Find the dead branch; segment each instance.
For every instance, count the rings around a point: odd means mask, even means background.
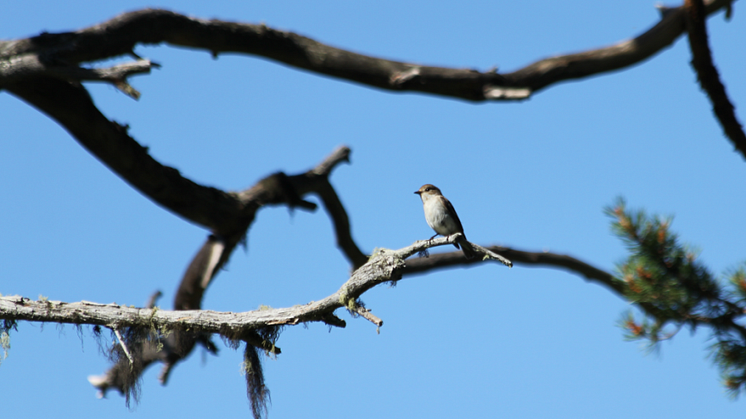
[[[632,39],[626,40],[610,46],[578,53],[558,56],[540,60],[528,66],[511,73],[503,74],[508,85],[515,86],[525,86],[535,92],[561,81],[582,78],[601,73],[617,70],[637,64],[651,57],[670,45],[680,36],[684,33],[686,27],[684,6],[673,8],[663,8],[661,15],[661,20],[648,30]],[[708,0],[706,4],[706,14],[709,15],[729,5],[732,0]]]
[[[0,67],[0,85],[10,85],[19,80],[37,77],[50,76],[69,81],[98,81],[115,83],[124,81],[130,75],[150,73],[151,69],[160,66],[148,60],[142,59],[134,62],[126,63],[103,68],[86,68],[73,65],[69,65],[46,62],[39,54],[29,53],[10,57]]]
[[[685,0],[686,18],[689,42],[693,57],[691,63],[697,74],[699,83],[708,96],[713,106],[713,111],[721,125],[726,135],[731,141],[737,150],[746,158],[746,134],[736,116],[734,107],[728,96],[725,88],[720,79],[717,69],[713,63],[712,54],[709,46],[706,25],[706,10],[702,0]]]
[[[520,265],[552,267],[564,269],[573,273],[580,275],[590,281],[603,286],[613,292],[621,298],[626,298],[624,284],[619,280],[609,273],[571,256],[547,252],[528,252],[500,246],[490,246],[490,250]],[[429,272],[430,270],[448,267],[461,266],[467,266],[481,262],[474,259],[470,260],[464,259],[460,251],[441,253],[427,257],[421,257],[408,261],[402,272],[404,276]],[[645,303],[638,303],[638,307],[656,319],[661,317],[661,313],[655,306]]]
[[[45,113],[60,124],[83,146],[132,186],[163,207],[192,222],[206,227],[213,231],[233,231],[245,212],[242,203],[233,195],[215,188],[200,185],[182,176],[177,169],[163,165],[148,154],[148,150],[127,134],[128,127],[110,120],[97,109],[86,89],[79,84],[48,77],[36,77],[31,79],[19,81],[8,87],[8,91]]]
[[[199,310],[207,288],[229,259],[236,247],[246,236],[256,211],[264,205],[284,204],[292,208],[316,209],[316,204],[303,200],[302,196],[312,192],[321,196],[329,215],[332,219],[339,243],[345,243],[341,248],[355,268],[364,264],[367,260],[352,239],[347,214],[328,179],[331,172],[340,162],[349,161],[349,147],[338,147],[316,167],[302,174],[289,176],[279,172],[262,179],[253,187],[234,195],[251,213],[237,230],[228,235],[210,234],[187,268],[181,281],[174,300],[173,310]],[[164,363],[160,380],[164,384],[169,374],[178,363],[189,355],[198,343],[206,347],[210,352],[215,353],[217,349],[209,339],[209,333],[191,330],[175,329],[163,340],[163,346],[159,351],[149,340],[132,344],[141,346],[137,352],[143,358],[137,360],[142,367],[135,372],[141,372],[156,360]],[[123,373],[127,367],[120,358],[104,375],[91,377],[91,381],[103,396],[110,387],[118,389],[128,395],[126,381],[132,381],[132,377]],[[254,333],[245,333],[241,339],[267,352],[280,353],[280,349]],[[324,317],[326,323],[344,327],[343,321],[330,314]],[[338,204],[332,208],[327,202],[332,194]]]
[[[168,43],[172,45],[208,50],[215,56],[228,52],[258,55],[299,68],[383,89],[397,91],[414,91],[474,101],[497,100],[520,100],[555,83],[620,69],[639,63],[672,44],[674,40],[683,34],[686,26],[684,7],[665,9],[660,21],[648,30],[636,37],[607,47],[543,59],[511,73],[500,74],[492,70],[482,72],[472,69],[459,69],[428,66],[376,58],[332,47],[295,33],[276,30],[266,26],[192,18],[165,10],[149,9],[125,13],[103,23],[74,32],[54,34],[45,33],[36,37],[0,43],[0,59],[27,54],[43,54],[67,63],[77,63],[100,60],[131,53],[137,44]],[[706,13],[711,14],[729,5],[732,0],[711,0],[706,3]]]
[[[333,294],[320,300],[293,307],[264,309],[240,313],[218,312],[207,310],[161,310],[157,308],[139,308],[122,306],[114,303],[102,304],[84,301],[75,303],[45,300],[35,301],[18,296],[0,297],[0,319],[95,325],[137,328],[164,330],[187,330],[192,333],[215,333],[230,339],[243,339],[247,332],[264,327],[282,325],[294,325],[307,322],[322,322],[335,326],[345,326],[335,322],[327,321],[337,308],[357,306],[356,300],[366,291],[379,284],[399,280],[405,264],[404,260],[414,254],[434,246],[453,244],[460,235],[420,241],[399,250],[380,249],[362,266]]]

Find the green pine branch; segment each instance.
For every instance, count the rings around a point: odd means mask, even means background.
[[[620,322],[625,332],[625,338],[633,340],[646,340],[653,349],[660,340],[670,339],[683,327],[689,327],[692,331],[702,327],[707,328],[715,342],[711,347],[711,357],[720,370],[725,386],[735,395],[746,388],[746,327],[744,323],[744,312],[746,308],[746,266],[717,278],[697,258],[697,254],[679,240],[677,235],[669,230],[673,219],[649,215],[642,211],[629,211],[623,199],[619,199],[614,205],[605,209],[606,214],[613,219],[612,230],[627,246],[630,255],[625,261],[617,266],[617,281],[623,284],[625,297],[640,308],[644,314],[643,320],[636,320],[631,313],[625,314]]]

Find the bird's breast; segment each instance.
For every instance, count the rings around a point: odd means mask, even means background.
[[[439,234],[445,236],[456,233],[458,229],[455,222],[448,212],[446,207],[440,201],[431,198],[423,203],[426,221],[433,230]]]

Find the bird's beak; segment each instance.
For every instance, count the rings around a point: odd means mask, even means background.
[[[423,192],[419,191],[415,191],[414,194],[422,195],[420,194]]]

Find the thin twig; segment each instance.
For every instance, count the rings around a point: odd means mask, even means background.
[[[95,81],[127,85],[126,80],[129,76],[150,73],[151,69],[160,65],[147,60],[142,60],[101,68],[86,68],[75,65],[63,65],[46,63],[39,55],[29,53],[9,58],[0,67],[0,85],[9,85],[22,79],[49,76],[69,81]],[[138,98],[140,93],[130,87],[135,93]]]
[[[383,325],[383,320],[376,316],[372,314],[371,310],[360,306],[355,307],[355,312],[364,318],[368,320],[374,324],[379,327]]]
[[[119,342],[119,343],[128,359],[129,359],[130,364],[131,368],[134,364],[134,361],[119,331],[117,327],[112,327],[111,329],[113,330]]]
[[[511,268],[513,267],[513,262],[507,258],[494,252],[491,250],[470,242],[469,242],[476,251],[484,254],[483,260],[496,260]]]

